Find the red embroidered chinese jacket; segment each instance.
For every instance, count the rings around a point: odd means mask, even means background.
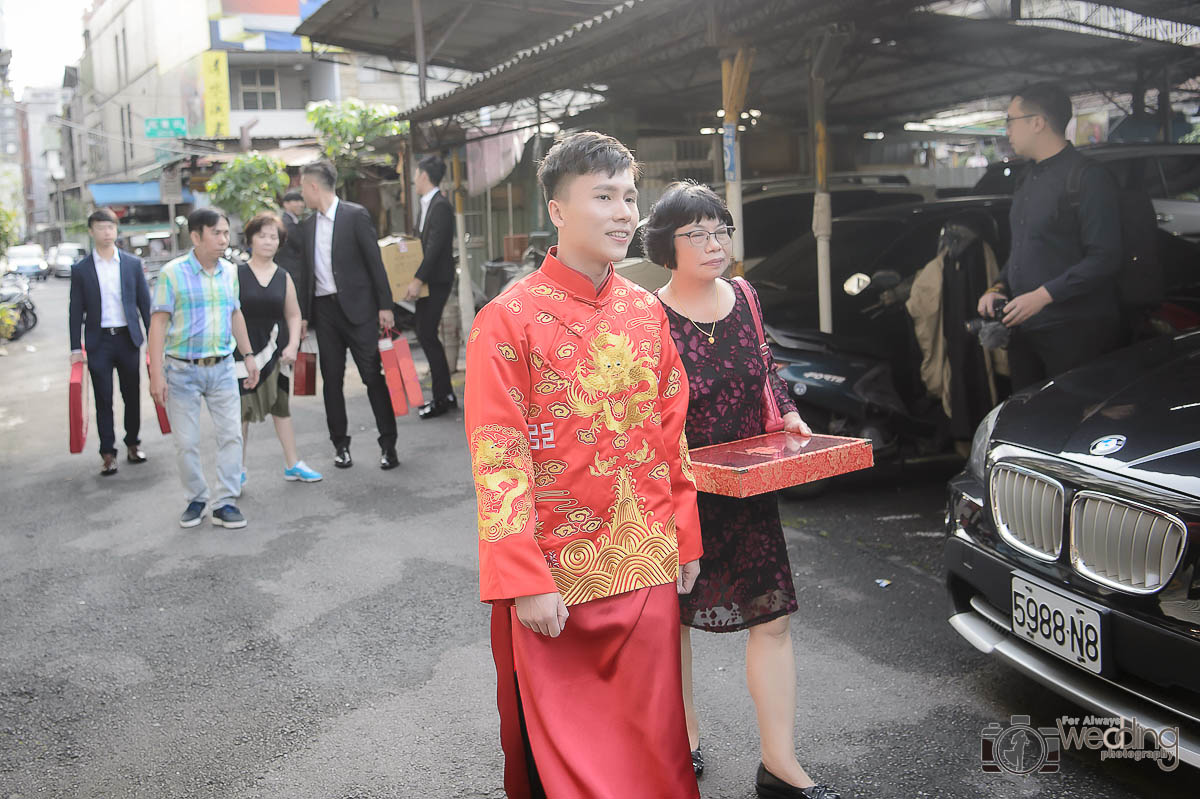
[[[697,560],[702,552],[696,497],[684,431],[689,386],[662,307],[652,294],[613,272],[598,293],[590,279],[558,261],[553,248],[539,271],[521,281],[482,309],[468,338],[465,419],[478,503],[481,600],[492,601],[559,591],[568,606],[677,580],[679,564]]]

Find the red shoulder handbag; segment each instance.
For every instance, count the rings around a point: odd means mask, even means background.
[[[783,431],[784,423],[773,391],[772,380],[774,369],[773,360],[765,336],[754,291],[748,282],[743,277],[734,277],[733,282],[745,298],[755,323],[760,355],[763,360],[766,371],[764,379],[762,402],[765,433]]]

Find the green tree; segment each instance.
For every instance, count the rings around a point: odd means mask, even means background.
[[[257,213],[277,209],[279,196],[287,189],[289,182],[286,165],[282,160],[251,151],[237,156],[226,164],[224,168],[208,181],[207,189],[213,204],[247,222]]]
[[[317,131],[319,142],[326,157],[332,161],[338,171],[341,184],[356,182],[372,164],[387,164],[387,157],[378,153],[374,143],[381,138],[405,134],[408,130],[408,121],[397,121],[398,108],[387,105],[368,105],[357,99],[348,99],[336,105],[328,101],[310,103],[307,108],[307,118]]]
[[[13,210],[6,207],[0,207],[0,255],[3,255],[9,247],[19,243],[19,227],[17,213]]]

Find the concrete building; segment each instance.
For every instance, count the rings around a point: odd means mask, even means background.
[[[69,92],[60,115],[63,207],[80,209],[94,205],[113,205],[123,217],[123,229],[150,231],[170,224],[156,183],[161,164],[178,158],[241,150],[247,142],[260,151],[312,140],[315,132],[304,111],[309,102],[356,97],[366,102],[410,106],[417,96],[415,71],[381,58],[322,48],[314,50],[307,39],[291,33],[326,0],[212,0],[184,3],[173,0],[96,0],[81,22],[85,48],[78,66],[66,69],[63,85]],[[205,202],[190,191],[203,185],[188,186],[182,213],[194,202]]]

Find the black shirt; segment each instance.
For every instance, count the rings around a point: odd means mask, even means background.
[[[1116,278],[1121,262],[1121,238],[1118,190],[1109,172],[1097,165],[1090,165],[1082,172],[1077,209],[1072,209],[1066,197],[1068,176],[1076,164],[1087,159],[1069,143],[1060,153],[1031,165],[1015,193],[1010,213],[1012,237],[1010,256],[999,278],[1008,288],[1010,298],[1045,287],[1054,301],[1020,327],[1027,329],[1038,329],[1085,319],[1117,319]]]

